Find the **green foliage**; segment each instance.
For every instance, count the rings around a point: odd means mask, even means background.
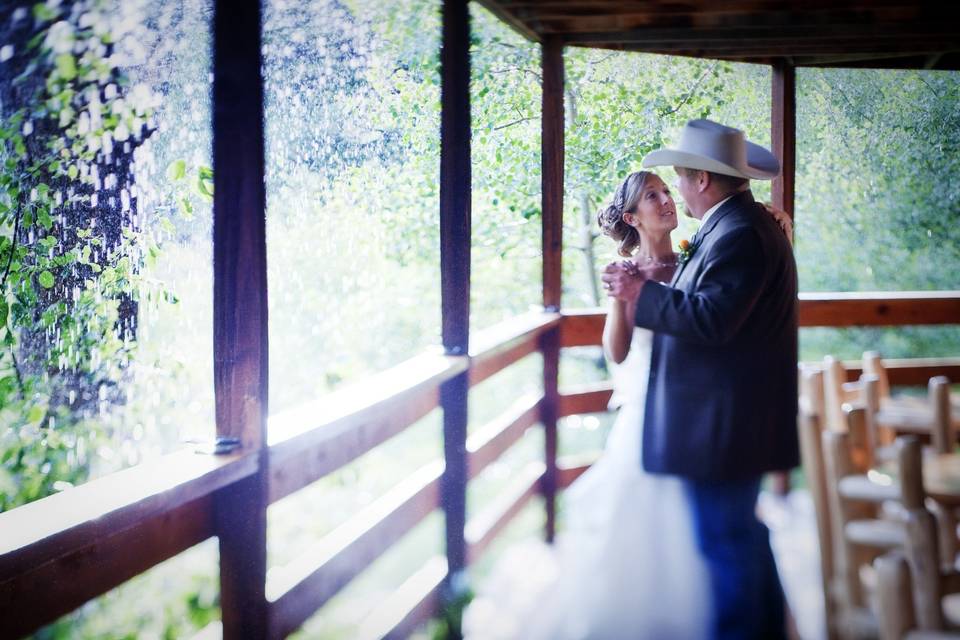
[[[70,12],[71,6],[36,4],[30,32],[17,34],[25,42],[25,72],[12,80],[18,91],[17,109],[5,114],[0,130],[0,154],[4,169],[0,176],[0,289],[3,303],[0,364],[0,410],[5,428],[0,448],[6,487],[17,486],[17,491],[0,491],[0,512],[83,481],[89,472],[90,454],[105,434],[95,417],[97,403],[113,394],[135,347],[132,326],[122,329],[124,300],[135,303],[154,285],[138,278],[141,253],[159,250],[150,236],[130,232],[129,184],[123,182],[132,152],[152,133],[147,123],[153,112],[153,96],[143,87],[131,87],[114,60],[110,34],[101,32],[102,22],[80,18],[98,15],[102,4],[93,1],[82,4],[88,13]],[[103,187],[115,191],[120,200],[106,216],[97,196]]]

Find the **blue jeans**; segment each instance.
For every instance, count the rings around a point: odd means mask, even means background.
[[[760,486],[760,478],[746,481],[723,483],[687,482],[692,505],[697,539],[710,571],[714,604],[713,639],[718,640],[742,640],[786,638],[784,597],[770,545],[768,529],[756,518],[755,509]]]

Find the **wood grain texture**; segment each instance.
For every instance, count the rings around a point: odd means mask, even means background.
[[[527,394],[516,401],[500,416],[477,430],[467,441],[467,450],[469,458],[469,478],[473,479],[523,437],[529,428],[540,420],[542,396],[535,394]]]
[[[84,545],[70,545],[70,550],[56,555],[43,562],[38,562],[14,574],[5,574],[0,580],[0,638],[17,638],[28,634],[68,613],[88,601],[118,586],[133,577],[205,540],[214,534],[212,496],[208,494],[154,515],[144,516],[128,526],[113,528],[89,537]]]
[[[481,557],[496,537],[522,510],[540,491],[540,484],[544,476],[545,466],[539,462],[532,462],[517,473],[515,478],[487,508],[469,521],[466,530],[469,562],[474,563]]]
[[[254,455],[206,456],[187,451],[181,451],[104,477],[0,514],[0,580],[5,580],[93,545],[117,533],[177,510],[185,504],[210,496],[216,491],[256,472],[256,459]]]
[[[558,488],[557,455],[559,446],[557,422],[562,415],[562,402],[559,390],[560,344],[560,328],[553,328],[541,336],[540,348],[543,358],[543,384],[544,394],[540,406],[540,421],[544,429],[544,458],[545,468],[541,488],[546,510],[545,537],[548,542],[552,542],[556,532],[556,499]]]
[[[561,38],[564,44],[768,63],[789,57],[794,65],[861,65],[898,68],[956,68],[960,61],[960,37],[952,27],[960,15],[957,7],[930,0],[909,3],[905,0],[826,2],[819,0],[801,5],[780,0],[760,3],[746,0],[719,3],[702,0],[681,3],[662,1],[637,2],[628,0],[603,2],[578,0],[531,2],[515,2],[511,0],[484,0],[482,4],[530,40],[546,42],[551,36]]]
[[[560,324],[560,315],[556,313],[535,312],[521,315],[478,333],[473,337],[470,352],[470,386],[474,386],[540,348],[540,336]]]
[[[442,384],[467,370],[468,362],[466,356],[445,356],[437,354],[423,354],[351,387],[270,418],[270,486],[269,501],[273,503],[352,461],[394,436],[439,406],[439,389]]]
[[[435,556],[427,561],[420,569],[401,584],[363,623],[357,633],[356,640],[406,640],[442,607],[442,589],[448,576],[445,558]]]
[[[906,291],[902,292],[833,292],[799,293],[799,327],[829,327],[840,328],[862,326],[884,326],[960,324],[960,291]],[[601,308],[564,311],[561,326],[563,347],[600,345],[606,312]]]
[[[441,322],[442,344],[449,355],[464,355],[468,352],[469,338],[470,268],[471,258],[471,132],[469,83],[470,75],[469,41],[470,33],[467,0],[443,0],[442,46],[440,54],[441,76],[440,178],[440,266],[442,317]]]
[[[267,638],[266,567],[266,514],[268,481],[265,450],[268,389],[268,351],[264,128],[260,3],[256,0],[217,0],[214,5],[213,104],[213,158],[214,180],[213,226],[214,258],[214,372],[217,436],[239,438],[242,450],[258,453],[258,472],[233,484],[229,490],[216,495],[214,517],[220,548],[220,599],[224,638]]]
[[[565,155],[564,138],[564,72],[563,45],[559,38],[549,37],[544,40],[541,50],[542,82],[541,192],[542,202],[543,303],[545,309],[554,311],[560,309],[562,293],[561,271],[562,267],[563,208]]]
[[[608,381],[565,389],[560,396],[559,407],[559,417],[591,413],[605,412],[613,391],[612,383]]]
[[[319,541],[317,545],[285,566],[272,569],[269,587],[271,638],[284,637],[291,633],[401,538],[439,506],[439,484],[444,465],[438,461],[423,467]]]
[[[796,68],[785,59],[772,65],[771,118],[771,151],[780,162],[781,168],[780,175],[773,180],[771,187],[772,204],[788,213],[794,219],[794,205],[796,162]]]

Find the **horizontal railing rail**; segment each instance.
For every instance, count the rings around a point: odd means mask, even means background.
[[[214,495],[255,474],[269,473],[269,503],[290,495],[351,462],[400,433],[439,406],[439,386],[466,371],[472,387],[540,349],[544,334],[559,328],[561,347],[599,345],[605,313],[595,309],[563,313],[534,313],[515,318],[474,336],[471,356],[421,355],[350,388],[270,418],[266,470],[258,469],[259,454],[213,456],[181,451],[0,514],[0,603],[18,615],[0,616],[0,635],[23,635],[215,534]],[[444,465],[439,460],[416,471],[368,507],[338,527],[290,565],[270,569],[267,588],[272,636],[280,637],[291,632],[439,506],[439,483]],[[911,293],[869,294],[804,294],[801,298],[801,326],[877,326],[907,324],[960,324],[960,294],[953,292]],[[362,633],[401,637],[435,612],[447,566],[441,557],[411,577],[374,614]],[[520,397],[497,418],[475,430],[468,441],[469,478],[473,478],[516,444],[527,430],[540,422],[545,397],[535,394]],[[465,533],[471,562],[481,556],[500,532],[541,489],[547,468],[541,462],[518,473],[516,481],[489,507],[468,521]],[[944,374],[960,380],[960,357],[885,361],[892,384],[921,384],[930,376]],[[561,390],[556,415],[565,416],[606,411],[612,391],[608,381]],[[556,483],[563,488],[590,465],[586,463],[559,462]],[[850,362],[847,370],[856,377],[859,363]]]
[[[136,575],[214,535],[212,494],[258,472],[256,454],[213,457],[182,451],[110,475],[0,514],[0,602],[6,615],[0,615],[0,637],[18,637],[69,612],[89,600],[117,586]]]
[[[914,292],[879,292],[801,293],[799,297],[799,327],[832,327],[836,328],[886,326],[937,325],[960,324],[960,292],[954,291]],[[564,312],[561,333],[561,343],[563,347],[596,345],[600,344],[606,311],[600,308]]]
[[[274,502],[304,487],[351,462],[404,430],[439,406],[439,388],[442,383],[467,370],[470,361],[465,357],[426,354],[407,361],[364,382],[314,402],[271,417],[268,422],[270,483],[270,503]]]

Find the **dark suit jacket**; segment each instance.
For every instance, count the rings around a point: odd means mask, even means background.
[[[733,197],[715,211],[698,233],[691,260],[678,268],[671,287],[652,282],[644,284],[637,306],[635,323],[654,331],[643,437],[643,465],[647,471],[679,475],[702,481],[719,482],[749,479],[768,471],[789,469],[800,463],[796,430],[798,337],[797,272],[791,246],[776,223],[748,190]]]

